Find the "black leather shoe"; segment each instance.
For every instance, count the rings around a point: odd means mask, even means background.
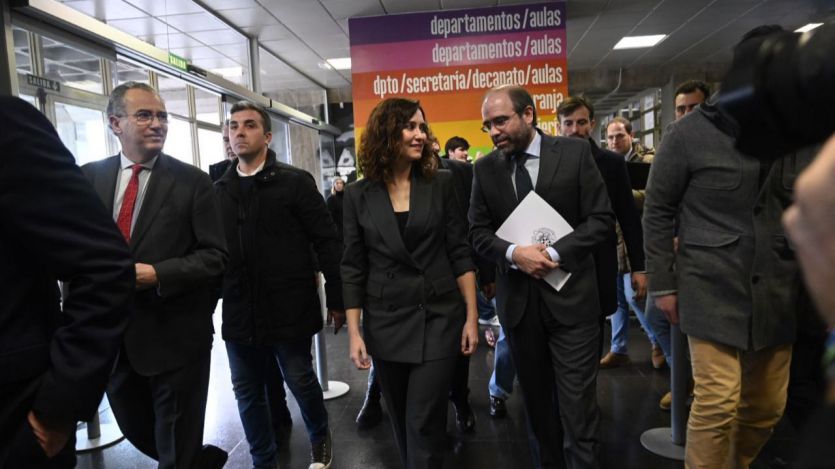
[[[452,400],[453,407],[455,412],[456,424],[459,431],[463,433],[470,433],[474,431],[475,423],[475,419],[469,404],[468,399],[466,399],[457,402]]]
[[[505,400],[494,396],[489,397],[490,402],[490,406],[489,415],[494,418],[503,418],[507,415]]]
[[[382,410],[379,397],[369,396],[367,395],[362,407],[357,416],[356,421],[359,429],[369,429],[376,426],[381,422],[382,416]]]
[[[199,461],[198,466],[202,469],[219,469],[224,466],[228,458],[227,452],[217,446],[211,445],[204,445],[198,457]]]

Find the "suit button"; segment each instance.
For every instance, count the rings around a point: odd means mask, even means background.
[[[387,271],[386,276],[388,279],[392,279],[394,278],[394,274],[392,272],[388,272]]]
[[[388,311],[393,312],[395,310],[395,306],[393,304],[389,304],[388,307]]]
[[[752,282],[753,284],[757,284],[759,282],[760,278],[760,276],[758,275],[754,275],[752,278]]]
[[[424,306],[423,304],[419,304],[418,306],[418,310],[422,311],[423,309],[424,311]]]

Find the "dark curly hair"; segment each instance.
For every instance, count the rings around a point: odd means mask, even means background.
[[[362,135],[357,157],[359,168],[365,178],[387,182],[393,181],[392,168],[394,163],[403,153],[403,140],[402,131],[407,127],[410,120],[417,111],[421,111],[426,120],[426,115],[418,101],[404,98],[388,98],[378,103],[372,111]],[[436,173],[438,164],[433,152],[430,142],[434,137],[429,128],[421,158],[413,164],[413,170],[417,170],[425,178],[431,178]]]

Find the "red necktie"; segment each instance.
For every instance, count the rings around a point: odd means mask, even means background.
[[[139,175],[144,166],[135,163],[132,167],[132,174],[126,189],[124,195],[117,221],[117,224],[126,241],[130,243],[131,226],[135,204],[139,186]]]

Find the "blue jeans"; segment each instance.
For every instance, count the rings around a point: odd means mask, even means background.
[[[664,354],[667,364],[671,367],[673,362],[671,348],[671,339],[670,324],[662,312],[655,306],[654,297],[648,295],[647,299],[646,318],[655,336],[657,343],[661,348]]]
[[[631,273],[620,274],[618,279],[617,290],[617,298],[618,308],[615,313],[611,316],[612,336],[611,343],[611,352],[621,354],[627,354],[629,307],[631,306],[637,317],[641,325],[646,332],[652,345],[655,346],[657,342],[653,329],[650,326],[644,314],[644,302],[639,303],[635,301],[631,281]]]
[[[495,345],[494,368],[488,387],[490,396],[496,397],[506,401],[513,391],[513,387],[516,371],[510,350],[509,344],[506,338],[503,327],[499,327],[499,337]]]
[[[311,338],[283,342],[276,345],[259,347],[228,341],[226,343],[232,382],[240,416],[255,468],[275,468],[277,449],[265,393],[265,384],[268,369],[265,365],[265,354],[273,355],[278,362],[286,383],[298,404],[311,442],[318,442],[326,438],[328,430],[328,415],[324,405],[322,390],[312,367]]]
[[[477,290],[477,305],[478,315],[479,319],[488,320],[492,318],[496,315],[494,304],[484,296],[484,294],[479,290]]]

